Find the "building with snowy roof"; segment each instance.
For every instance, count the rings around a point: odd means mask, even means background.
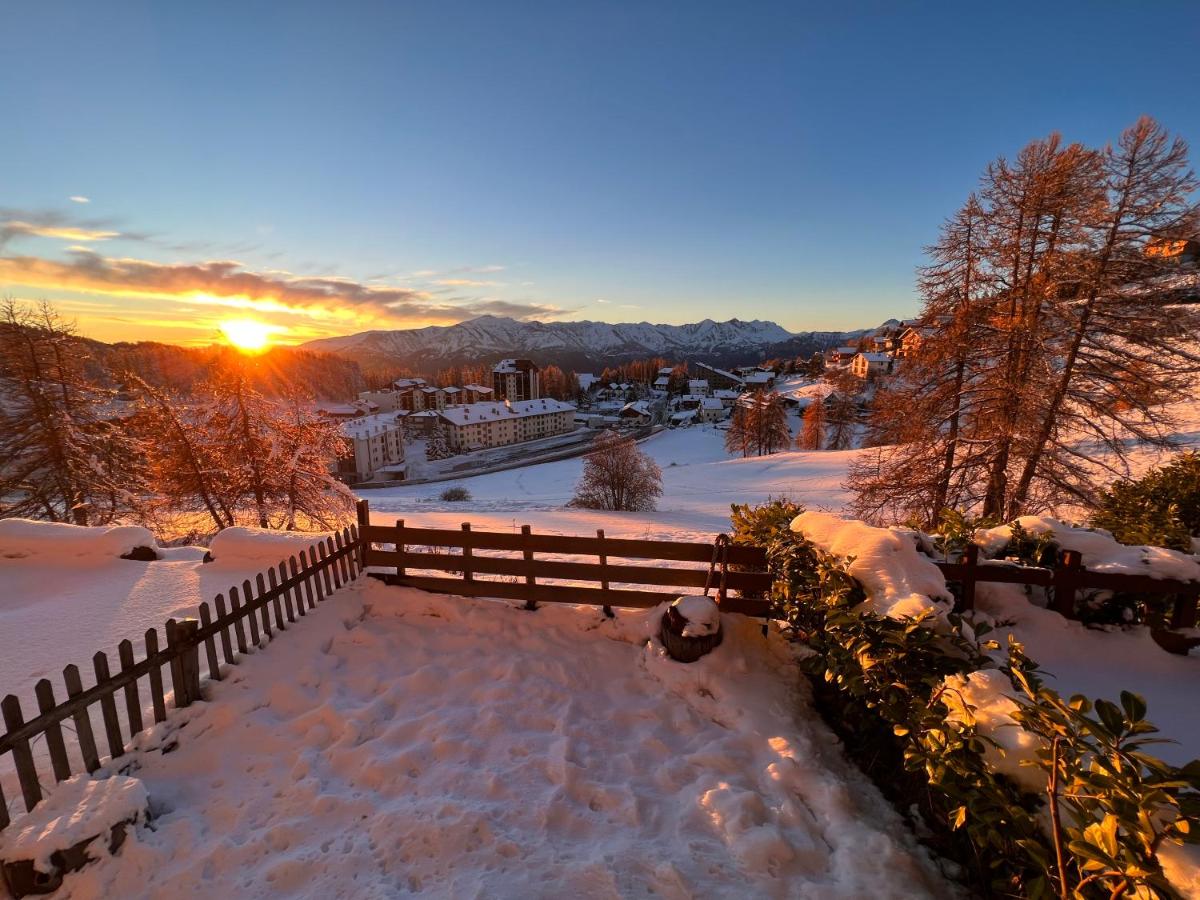
[[[341,427],[343,435],[347,438],[347,447],[335,464],[335,474],[342,480],[352,484],[376,480],[402,480],[405,476],[405,463],[403,431],[394,413],[383,413],[350,420],[343,423]]]
[[[497,401],[448,407],[438,413],[447,434],[447,444],[457,452],[508,445],[569,432],[573,430],[576,407],[572,404],[548,398],[540,398],[531,400],[508,402]]]
[[[851,372],[857,377],[865,379],[874,375],[891,374],[893,366],[893,358],[890,354],[874,352],[859,352],[852,358],[850,366]]]

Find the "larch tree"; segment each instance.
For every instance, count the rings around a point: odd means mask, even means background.
[[[141,450],[122,418],[111,405],[111,393],[91,381],[86,374],[87,347],[49,304],[28,305],[9,299],[0,304],[0,470],[0,516],[28,516],[60,521],[86,516],[94,522],[108,522],[121,515],[136,512],[142,501],[144,470]]]
[[[814,396],[804,412],[800,434],[797,440],[798,449],[814,451],[823,449],[825,445],[825,429],[826,419],[823,398]]]

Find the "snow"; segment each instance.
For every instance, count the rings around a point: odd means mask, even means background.
[[[99,779],[80,773],[53,787],[47,799],[32,812],[18,817],[0,835],[0,858],[9,861],[32,860],[36,869],[43,872],[52,872],[51,855],[93,837],[106,836],[87,849],[96,852],[107,846],[107,834],[116,824],[141,821],[147,808],[148,798],[145,786],[139,779],[118,774]]]
[[[1045,790],[1045,773],[1037,768],[1022,764],[1023,760],[1032,761],[1037,759],[1038,739],[1019,725],[1014,715],[1018,708],[1011,696],[1012,688],[1006,675],[997,668],[972,672],[965,676],[950,676],[946,682],[947,689],[941,696],[949,711],[947,718],[952,722],[969,723],[973,721],[979,734],[990,737],[995,744],[985,742],[984,757],[993,770],[1008,776],[1028,792],[1041,793]]]
[[[224,529],[214,536],[208,550],[213,562],[221,567],[233,566],[239,568],[253,567],[257,571],[273,566],[325,539],[332,537],[332,533],[293,532],[238,526]]]
[[[862,607],[875,614],[892,618],[915,617],[928,612],[943,617],[953,597],[946,588],[944,578],[934,562],[920,553],[910,533],[900,530],[874,527],[860,521],[844,519],[827,513],[810,510],[793,519],[791,528],[825,552],[849,560],[847,571],[861,583],[868,597]]]
[[[788,644],[741,616],[727,616],[725,642],[706,658],[687,666],[672,662],[651,637],[664,607],[605,619],[599,609],[549,605],[534,614],[496,601],[441,597],[362,580],[324,604],[283,640],[231,670],[231,678],[211,687],[213,699],[184,713],[188,727],[172,732],[171,723],[145,736],[135,761],[155,812],[154,829],[136,829],[118,855],[67,877],[71,897],[81,898],[145,895],[386,896],[423,891],[433,896],[900,897],[946,896],[950,893],[900,818],[837,751],[834,738],[811,709]]]
[[[14,518],[0,520],[0,557],[11,559],[43,556],[62,557],[119,557],[139,546],[157,548],[157,542],[150,530],[137,526],[84,526]]]
[[[1075,527],[1048,516],[1023,516],[1015,520],[1023,529],[1033,535],[1050,534],[1062,549],[1080,552],[1084,568],[1098,572],[1148,575],[1157,578],[1200,581],[1200,563],[1195,556],[1159,547],[1125,545],[1116,541],[1108,531]],[[994,528],[977,530],[974,538],[987,556],[994,556],[1002,550],[1011,538],[1010,525],[1002,525]]]
[[[701,595],[679,597],[671,604],[687,623],[682,630],[682,637],[699,637],[716,633],[720,628],[720,609],[714,599]]]

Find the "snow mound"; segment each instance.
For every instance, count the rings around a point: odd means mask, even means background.
[[[118,775],[96,780],[84,773],[70,778],[55,787],[44,801],[31,812],[15,819],[0,836],[0,857],[8,861],[31,860],[39,871],[51,871],[50,857],[56,852],[67,849],[89,838],[105,834],[118,823],[139,821],[147,808],[148,796],[144,784],[136,778]]]
[[[68,556],[84,556],[119,557],[140,546],[157,548],[157,543],[152,533],[145,528],[137,526],[85,526],[14,518],[0,520],[0,558],[21,558],[41,555]]]
[[[718,606],[711,598],[700,595],[680,597],[671,604],[687,622],[682,632],[683,637],[698,637],[713,634],[720,628],[720,611]]]
[[[1195,556],[1160,547],[1124,545],[1118,542],[1105,530],[1074,527],[1048,516],[1023,516],[1015,521],[1026,531],[1034,535],[1050,534],[1063,549],[1076,551],[1081,554],[1084,567],[1099,572],[1148,575],[1157,578],[1200,581],[1200,563]],[[993,528],[977,530],[974,538],[986,556],[993,556],[1002,551],[1011,538],[1012,530],[1008,524]]]
[[[790,528],[826,552],[838,557],[852,558],[847,571],[862,584],[868,596],[863,607],[875,614],[892,618],[915,617],[928,611],[943,617],[952,599],[941,572],[933,561],[920,553],[913,538],[903,531],[873,527],[861,521],[844,519],[824,512],[807,511],[794,519]]]
[[[222,529],[211,541],[209,552],[214,562],[243,566],[248,564],[260,567],[273,566],[311,546],[330,537],[332,533],[291,532],[238,526]]]

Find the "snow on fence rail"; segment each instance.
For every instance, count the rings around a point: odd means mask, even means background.
[[[11,754],[26,810],[31,811],[42,801],[42,789],[31,743],[43,736],[55,782],[63,782],[81,767],[90,773],[99,769],[101,760],[90,711],[98,703],[109,755],[115,760],[125,753],[125,732],[131,739],[143,730],[143,706],[138,683],[145,678],[156,724],[167,720],[167,708],[162,671],[165,665],[170,671],[173,707],[184,708],[200,696],[200,646],[204,647],[209,680],[221,681],[220,663],[235,665],[251,644],[260,647],[343,585],[357,577],[362,569],[362,546],[357,526],[351,526],[272,567],[228,591],[228,607],[223,594],[214,598],[215,616],[207,601],[199,606],[198,619],[168,620],[165,626],[166,646],[160,649],[158,629],[150,628],[145,634],[146,658],[135,663],[132,641],[124,639],[118,647],[120,671],[112,675],[107,655],[101,650],[92,657],[96,684],[84,691],[79,669],[71,664],[62,671],[67,699],[58,703],[50,679],[41,679],[35,686],[39,714],[26,722],[18,696],[8,695],[0,703],[5,731],[0,737],[0,756]],[[0,831],[10,823],[7,801],[0,785]],[[70,755],[62,727],[70,719],[75,728]],[[118,712],[118,694],[122,695],[127,731],[123,732]],[[365,500],[360,507],[360,521],[365,517]]]
[[[1087,589],[1155,595],[1173,599],[1170,627],[1177,629],[1194,628],[1197,622],[1197,607],[1200,602],[1200,582],[1156,578],[1146,575],[1111,572],[1095,572],[1083,568],[1081,554],[1074,550],[1064,550],[1058,565],[1052,569],[1000,563],[980,565],[978,545],[968,545],[960,563],[936,563],[947,581],[960,583],[962,589],[957,605],[962,610],[974,609],[975,589],[977,583],[1008,583],[1053,589],[1051,609],[1069,619],[1078,618],[1077,602],[1078,592]]]

